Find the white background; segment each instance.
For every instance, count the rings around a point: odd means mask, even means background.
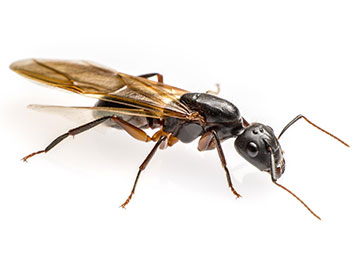
[[[94,100],[38,86],[8,70],[10,62],[29,57],[93,60],[132,75],[153,72],[163,73],[166,83],[193,91],[205,91],[220,83],[222,89],[220,96],[234,102],[248,121],[258,121],[272,126],[277,134],[296,114],[302,113],[319,125],[354,145],[355,6],[353,1],[78,1],[32,1],[2,1],[0,13],[1,35],[0,48],[1,100],[0,249],[0,259],[279,259],[354,259],[355,212],[354,208],[355,192],[354,157],[353,148],[349,149],[302,121],[293,126],[281,139],[287,163],[286,171],[280,182],[300,196],[323,220],[319,221],[291,196],[271,183],[270,177],[249,165],[233,149],[233,140],[222,143],[235,185],[244,198],[236,200],[229,190],[216,151],[198,153],[195,142],[188,145],[178,144],[170,149],[158,152],[140,179],[136,194],[126,210],[118,208],[130,192],[138,167],[153,146],[135,141],[122,132],[93,130],[65,141],[49,153],[32,158],[27,165],[19,160],[25,155],[43,148],[57,136],[79,124],[61,117],[26,110],[26,105],[32,103],[64,105],[92,105]]]

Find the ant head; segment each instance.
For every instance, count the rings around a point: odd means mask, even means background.
[[[244,132],[237,136],[235,143],[235,147],[239,154],[260,170],[268,172],[271,174],[272,180],[275,184],[289,193],[293,196],[313,214],[317,218],[320,220],[320,217],[313,212],[300,198],[281,184],[277,183],[277,179],[279,179],[285,170],[285,162],[282,150],[278,140],[287,129],[300,119],[303,118],[308,123],[337,140],[349,148],[349,145],[337,137],[318,126],[302,115],[298,115],[285,126],[277,138],[276,137],[272,128],[268,126],[258,123],[249,124],[243,119]]]
[[[249,162],[260,170],[268,172],[273,175],[272,177],[275,181],[280,178],[283,173],[285,169],[285,161],[283,157],[283,153],[280,145],[277,138],[274,134],[273,128],[259,123],[252,123],[246,127],[243,133],[237,137],[234,144],[236,149],[239,154]]]

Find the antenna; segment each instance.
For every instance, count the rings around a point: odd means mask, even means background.
[[[275,184],[289,193],[297,199],[303,206],[307,208],[310,213],[320,220],[322,219],[316,214],[296,195],[291,191],[282,185],[278,183],[277,182],[276,172],[275,165],[275,159],[271,148],[269,148],[270,154],[270,165],[271,163],[270,171],[271,177],[274,184]]]
[[[318,219],[321,220],[321,218],[311,210],[309,206],[303,202],[300,198],[291,191],[282,185],[278,183],[275,181],[273,181],[273,183],[285,190],[297,199],[303,206],[307,208],[308,211]]]
[[[304,116],[300,114],[300,115],[297,116],[285,126],[281,132],[278,137],[279,140],[280,138],[285,131],[296,122],[300,119],[302,118],[307,122],[316,128],[332,137],[343,144],[348,147],[350,147],[347,143],[343,141],[339,138],[325,130],[315,124],[309,120]]]

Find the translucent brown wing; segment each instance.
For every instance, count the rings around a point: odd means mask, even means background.
[[[187,91],[140,77],[132,76],[86,61],[45,60],[43,59],[25,59],[11,64],[10,68],[21,75],[43,84],[60,88],[79,94],[128,106],[128,109],[112,108],[116,113],[120,113],[140,116],[155,117],[174,117],[192,120],[198,120],[197,116],[189,110],[190,109],[178,100]]]
[[[89,115],[84,118],[79,118],[85,120],[82,122],[88,121],[93,119],[93,113],[95,111],[104,113],[106,117],[106,115],[121,115],[140,116],[144,116],[154,118],[161,118],[154,114],[149,114],[149,112],[142,109],[134,108],[127,108],[105,107],[87,107],[67,106],[45,105],[31,104],[27,106],[29,109],[41,112],[46,112],[48,113],[64,115],[64,117],[71,118],[75,118],[75,121],[78,121],[77,116],[73,116],[74,112],[76,115],[78,112],[82,113],[78,116],[82,117],[84,114]]]

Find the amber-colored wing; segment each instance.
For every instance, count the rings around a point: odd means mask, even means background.
[[[86,96],[121,104],[128,106],[128,109],[114,108],[108,108],[118,113],[159,118],[170,117],[174,117],[192,120],[199,120],[196,114],[192,113],[179,99],[187,91],[161,83],[140,77],[132,76],[86,61],[45,60],[43,59],[25,59],[11,64],[10,68],[21,75],[43,84],[56,87]]]

